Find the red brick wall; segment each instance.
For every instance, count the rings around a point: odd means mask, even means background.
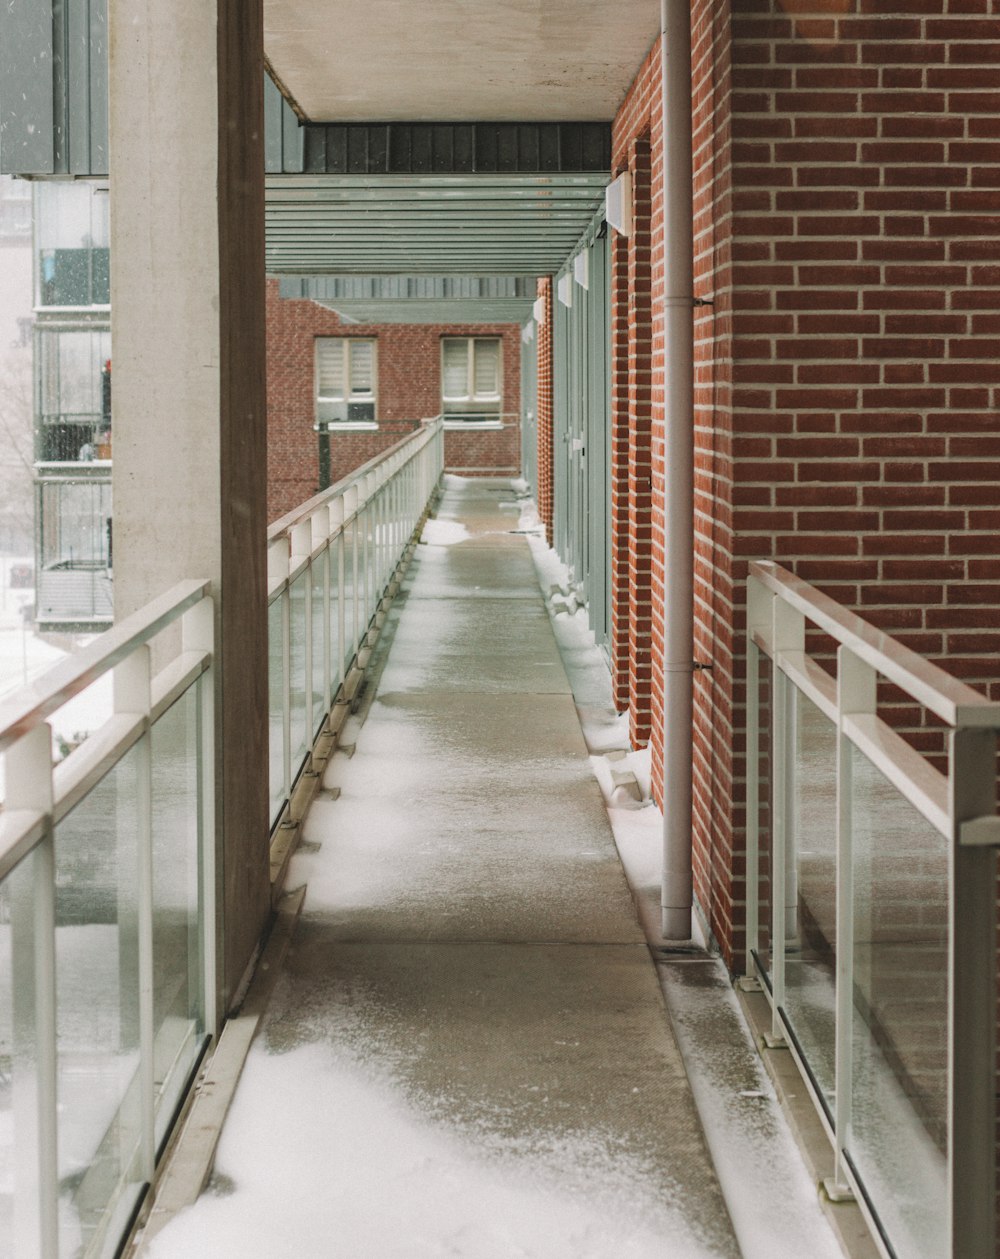
[[[440,340],[443,335],[500,336],[503,342],[503,412],[508,414],[504,429],[455,429],[445,433],[445,467],[458,473],[516,475],[520,470],[520,328],[516,325],[346,325],[331,311],[310,300],[279,298],[277,280],[268,282],[267,305],[268,463],[268,519],[274,520],[315,493],[318,487],[318,436],[314,430],[314,341],[317,336],[353,335],[377,338],[377,429],[330,434],[331,476],[333,483],[413,430],[421,418],[436,415],[441,411]]]
[[[741,4],[733,20],[732,79],[734,423],[733,512],[735,578],[743,578],[745,558],[773,557],[916,649],[986,691],[1000,697],[1000,561],[997,557],[1000,486],[997,409],[1000,399],[1000,149],[997,144],[999,18],[986,16],[992,4],[926,0],[918,6],[840,5],[842,17],[789,16],[779,3]],[[936,730],[921,727],[920,710],[897,706],[888,714],[911,741],[930,751],[940,747]]]
[[[551,277],[545,277],[538,280],[538,295],[545,303],[545,318],[537,324],[537,404],[538,484],[536,489],[539,517],[545,527],[548,544],[553,545],[553,411],[552,346],[552,303],[553,297]]]
[[[993,696],[1000,695],[999,561],[1000,457],[996,436],[1000,383],[1000,153],[996,139],[998,18],[986,17],[987,4],[934,2],[903,10],[808,17],[808,1],[744,0],[736,6],[699,0],[692,5],[694,135],[695,293],[714,303],[695,312],[695,654],[714,668],[695,677],[694,854],[696,893],[730,962],[743,946],[743,578],[750,558],[775,558]],[[629,636],[647,613],[635,578],[643,560],[641,362],[628,360],[643,280],[630,255],[643,246],[615,242],[612,332],[614,572],[613,676],[620,695],[623,658],[630,652],[630,700],[642,699],[642,661]],[[654,747],[654,791],[660,792],[658,608],[662,597],[662,332],[659,181],[659,54],[655,46],[627,96],[613,129],[615,170],[635,159],[635,141],[650,135],[652,520],[649,620],[653,661],[648,709]],[[915,709],[897,704],[886,713],[918,746],[934,751],[939,737]],[[630,569],[625,583],[622,542],[627,520]],[[632,725],[637,740],[645,735],[641,708]]]

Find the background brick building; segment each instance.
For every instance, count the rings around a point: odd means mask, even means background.
[[[344,426],[329,432],[329,484],[337,481],[412,431],[423,420],[442,412],[441,343],[443,337],[498,337],[502,345],[500,423],[476,421],[448,429],[445,444],[447,470],[465,475],[517,475],[520,470],[520,328],[517,324],[480,325],[388,324],[374,325],[346,322],[336,313],[313,300],[281,298],[277,279],[267,282],[268,513],[269,520],[277,519],[320,489],[320,435],[316,430],[315,340],[319,337],[358,337],[377,341],[376,426]]]

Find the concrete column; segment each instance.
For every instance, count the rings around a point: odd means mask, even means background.
[[[216,777],[223,1007],[228,1006],[267,922],[268,905],[265,345],[265,274],[263,224],[263,45],[261,0],[110,0],[110,103],[115,603],[120,618],[183,578],[211,578],[216,598]]]

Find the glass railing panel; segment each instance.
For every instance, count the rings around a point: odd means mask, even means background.
[[[345,630],[342,661],[345,675],[354,654],[356,638],[360,625],[360,610],[358,606],[357,593],[358,584],[355,580],[355,571],[360,575],[360,557],[358,553],[359,531],[356,523],[353,519],[344,528],[344,580]]]
[[[325,718],[327,709],[325,689],[325,654],[327,650],[328,620],[325,573],[327,569],[327,557],[323,556],[312,563],[312,620],[311,631],[312,637],[311,702],[311,735],[316,736]]]
[[[835,724],[798,690],[789,684],[792,758],[786,843],[785,972],[785,1011],[822,1098],[832,1107],[835,1089],[836,860],[836,772],[837,740]]]
[[[928,1259],[949,1253],[946,1169],[948,978],[948,866],[946,841],[857,749],[851,749],[854,895],[853,1076],[848,1153],[900,1259]]]
[[[199,753],[198,707],[198,683],[187,691],[157,722],[151,732],[153,767],[152,801],[153,981],[154,1074],[156,1105],[156,1140],[159,1145],[166,1133],[205,1040],[204,971],[199,910],[200,894],[198,757]]]
[[[34,1146],[37,1054],[35,1050],[33,989],[27,984],[17,984],[18,1024],[15,1028],[15,996],[12,919],[21,905],[21,922],[30,923],[33,906],[32,857],[20,863],[0,885],[0,1255],[31,1254],[37,1243],[37,1223],[27,1215],[34,1210],[38,1189],[38,1166]]]
[[[139,1039],[137,777],[139,749],[134,747],[57,827],[55,833],[55,898],[57,1023],[58,1171],[61,1205],[60,1256],[70,1259],[92,1248],[102,1254],[104,1237],[117,1241],[145,1180],[138,1161],[141,1120],[138,1078],[140,1043]]]
[[[343,545],[342,533],[331,545],[330,554],[330,602],[329,615],[330,619],[331,687],[335,695],[344,673],[344,644],[346,637],[346,624],[341,576],[341,557]]]
[[[290,627],[290,653],[291,757],[293,781],[311,747],[309,691],[311,687],[311,679],[307,677],[307,642],[311,631],[307,597],[311,577],[308,566],[289,586]]]
[[[0,1078],[4,1082],[0,1087],[0,1254],[15,1254],[14,1219],[14,1206],[16,1190],[17,1162],[15,1155],[18,1133],[16,1119],[14,1090],[17,1082],[14,1067],[14,1029],[12,999],[13,990],[10,909],[11,882],[19,874],[15,870],[0,886]]]
[[[270,602],[268,609],[269,735],[269,783],[270,817],[273,826],[284,804],[286,794],[284,762],[284,714],[285,694],[282,596]]]

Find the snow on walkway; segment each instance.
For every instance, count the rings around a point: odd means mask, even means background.
[[[739,1252],[702,1136],[649,954],[635,918],[570,691],[509,485],[448,479],[447,493],[382,637],[392,645],[364,725],[353,719],[342,741],[357,748],[333,757],[308,818],[289,882],[307,882],[306,908],[224,1129],[211,1190],[152,1240],[152,1259],[294,1255],[298,1259],[419,1259],[432,1256],[495,1259],[737,1259]]]

